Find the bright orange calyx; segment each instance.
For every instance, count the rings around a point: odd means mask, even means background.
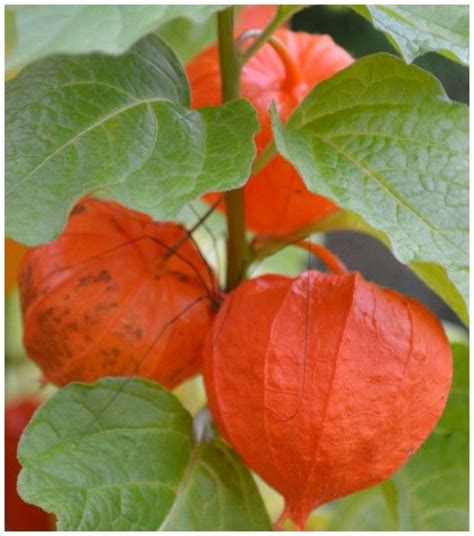
[[[272,138],[269,110],[271,103],[275,103],[279,115],[284,122],[314,85],[332,76],[352,63],[353,58],[327,35],[314,35],[280,29],[274,35],[280,51],[270,44],[266,44],[244,65],[241,75],[241,96],[250,100],[256,109],[261,129],[256,138],[259,156]],[[338,210],[333,202],[323,197],[309,192],[294,167],[278,155],[258,173],[250,179],[245,188],[246,217],[249,228],[260,234],[282,235],[326,217]],[[220,104],[220,78],[217,46],[211,46],[193,59],[187,66],[187,73],[192,87],[192,105],[196,108]],[[297,66],[300,77],[291,66]],[[214,198],[207,196],[210,201]]]
[[[348,270],[344,263],[334,254],[329,250],[323,246],[319,244],[304,240],[300,240],[296,245],[312,253],[316,256],[320,258],[333,274],[343,275],[348,273]]]
[[[25,256],[21,269],[20,284],[24,322],[24,341],[28,354],[40,366],[46,379],[58,385],[74,381],[90,382],[105,376],[140,376],[155,380],[171,388],[199,371],[202,340],[210,326],[214,315],[212,300],[217,284],[212,272],[182,226],[171,222],[154,222],[149,216],[126,208],[116,203],[85,198],[75,206],[61,236],[50,244],[34,248]]]
[[[267,42],[277,53],[284,67],[286,75],[285,80],[282,82],[281,89],[289,92],[293,92],[302,85],[299,91],[306,92],[308,88],[307,88],[303,74],[300,67],[295,58],[290,53],[283,42],[279,40],[276,36],[270,36]],[[238,42],[242,46],[245,41],[251,38],[255,38],[259,36],[263,33],[263,30],[255,29],[250,29],[239,36]]]
[[[269,275],[244,282],[224,300],[204,348],[204,375],[210,408],[219,429],[248,465],[284,496],[286,505],[280,521],[290,517],[302,530],[314,508],[375,484],[389,477],[404,464],[430,434],[443,411],[451,386],[452,362],[450,347],[441,324],[427,308],[415,300],[366,281],[357,272],[340,275],[309,271],[294,279],[281,276]]]

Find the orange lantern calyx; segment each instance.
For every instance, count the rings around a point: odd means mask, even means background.
[[[292,92],[297,88],[299,92],[308,92],[308,87],[303,76],[300,65],[297,62],[295,57],[290,52],[284,42],[274,35],[269,37],[266,43],[270,45],[277,54],[285,69],[286,77],[280,88],[285,91]],[[242,33],[239,37],[237,41],[240,47],[246,40],[252,38],[258,38],[263,34],[263,30],[259,29],[251,29]],[[245,54],[243,51],[242,56],[245,60]]]
[[[319,258],[329,269],[333,274],[342,275],[348,274],[349,272],[348,268],[345,265],[336,255],[322,245],[304,240],[300,240],[296,245],[308,251]]]

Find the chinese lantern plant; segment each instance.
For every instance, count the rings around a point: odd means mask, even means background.
[[[19,274],[26,351],[58,390],[36,413],[20,439],[18,491],[23,499],[56,516],[59,530],[269,530],[272,524],[249,471],[253,471],[284,497],[285,507],[272,526],[280,530],[288,520],[304,530],[313,509],[366,489],[387,481],[392,490],[387,511],[406,529],[466,528],[466,472],[453,464],[464,458],[468,427],[452,424],[461,410],[459,398],[449,400],[453,369],[451,349],[441,323],[431,311],[414,298],[380,286],[351,271],[330,251],[306,238],[310,230],[359,229],[376,235],[466,321],[467,227],[467,109],[449,100],[435,77],[395,56],[378,54],[357,60],[328,36],[290,31],[287,21],[299,7],[145,6],[62,6],[21,6],[13,8],[16,25],[13,59],[25,67],[7,86],[6,149],[7,233],[28,247]],[[467,46],[461,34],[453,46],[452,32],[459,32],[466,14],[463,5],[438,14],[435,8],[359,8],[354,8],[388,34],[405,59],[436,49],[463,63]],[[172,49],[160,39],[160,27],[199,24],[214,16],[218,42],[199,52],[183,69]],[[276,273],[251,277],[261,260],[290,245],[298,245],[324,260],[329,272],[306,270],[292,278]],[[217,207],[227,223],[225,277],[211,269],[194,234]],[[169,390],[202,373],[209,406],[193,417]],[[180,221],[179,210],[202,197],[214,205],[187,228]],[[432,468],[437,484],[419,499],[415,468]],[[455,473],[457,490],[443,515],[442,491],[451,485]],[[24,46],[33,29],[45,38],[38,48]],[[182,49],[208,37],[185,33]],[[422,506],[414,513],[406,497],[414,495]],[[90,20],[114,31],[94,32]],[[65,40],[62,24],[70,16],[70,32]],[[423,9],[428,9],[423,25],[418,23]]]

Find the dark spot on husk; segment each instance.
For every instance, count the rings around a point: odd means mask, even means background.
[[[48,286],[46,286],[42,288],[41,293],[44,297],[45,296],[49,293],[50,289]]]
[[[167,275],[174,277],[183,283],[189,283],[191,282],[191,278],[185,274],[181,273],[183,272],[174,271],[171,271],[167,272]]]
[[[110,285],[106,286],[106,291],[111,292],[117,291],[118,290],[118,286],[116,285]]]
[[[53,315],[54,308],[52,307],[48,307],[48,308],[42,311],[38,314],[38,322],[41,327],[44,327],[45,324],[47,324],[49,320]]]
[[[75,205],[72,210],[70,216],[74,216],[82,213],[87,210],[83,203],[79,203]]]
[[[138,340],[142,339],[143,334],[143,330],[139,327],[135,327],[127,323],[124,327],[127,333]]]
[[[31,302],[36,299],[37,295],[37,291],[35,290],[33,276],[33,270],[31,264],[27,264],[25,269],[20,272],[20,282],[21,297],[22,307],[24,308],[28,307]]]
[[[100,320],[96,317],[93,316],[88,313],[84,313],[84,321],[87,326],[91,326],[96,325],[100,323]]]
[[[117,303],[115,302],[108,302],[110,303],[105,303],[97,304],[95,307],[95,311],[98,312],[105,312],[113,309],[117,307]]]
[[[126,234],[125,230],[124,228],[114,216],[111,216],[109,219],[111,224],[113,225],[115,229],[118,233],[123,235]]]
[[[102,282],[110,282],[112,278],[108,270],[103,269],[95,275],[92,274],[88,274],[80,278],[76,288],[81,288],[90,284]]]

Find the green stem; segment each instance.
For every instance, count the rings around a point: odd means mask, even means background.
[[[248,256],[248,246],[245,231],[245,213],[243,192],[242,188],[225,192],[226,212],[228,232],[226,292],[234,289],[245,276]],[[240,90],[240,65],[234,40],[234,8],[230,7],[218,13],[218,33],[219,55],[223,103],[239,98]]]
[[[275,31],[283,24],[295,13],[303,7],[299,5],[287,6],[280,5],[275,16],[272,20],[262,32],[260,35],[246,51],[245,53],[241,54],[241,65],[245,64],[268,40]]]
[[[222,89],[222,103],[239,98],[240,92],[240,67],[234,40],[233,30],[234,22],[234,11],[232,6],[218,13],[218,33],[219,55]]]
[[[262,236],[256,235],[250,244],[249,263],[261,260],[272,255],[288,246],[297,244],[312,234],[323,233],[340,230],[357,230],[377,236],[376,234],[370,232],[370,228],[361,223],[349,215],[344,211],[341,210],[322,219],[305,226],[296,229],[284,236],[274,236],[268,235]],[[351,220],[347,221],[348,216]]]
[[[227,267],[226,290],[228,293],[235,288],[246,276],[248,252],[248,246],[245,233],[245,213],[242,188],[226,192],[226,210],[228,230],[227,259]]]

